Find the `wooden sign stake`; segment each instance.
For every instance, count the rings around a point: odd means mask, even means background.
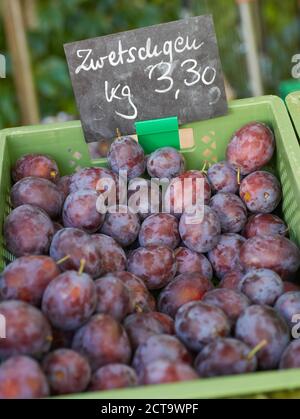
[[[23,124],[35,124],[39,123],[39,116],[38,105],[31,67],[24,23],[22,15],[22,9],[20,4],[20,0],[3,0],[2,5],[2,11],[4,20],[6,35],[12,59],[15,84],[19,103],[21,109],[22,121]]]

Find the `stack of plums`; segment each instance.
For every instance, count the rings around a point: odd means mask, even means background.
[[[262,123],[255,122],[244,126],[234,134],[227,147],[226,160],[211,165],[206,172],[198,168],[187,171],[183,155],[173,148],[163,147],[147,157],[139,144],[130,137],[121,137],[112,143],[108,156],[109,168],[95,167],[84,168],[72,175],[60,177],[56,162],[49,156],[33,154],[24,156],[17,161],[12,171],[11,202],[13,209],[4,222],[5,247],[17,258],[3,270],[0,279],[0,320],[5,320],[6,339],[0,338],[0,398],[33,398],[173,382],[253,372],[259,370],[283,369],[300,367],[300,340],[295,339],[299,336],[300,288],[296,283],[300,262],[300,249],[289,238],[289,229],[280,217],[281,185],[273,173],[264,169],[274,155],[275,143],[272,131]],[[120,173],[127,174],[128,199],[145,187],[147,196],[151,177],[169,179],[167,190],[152,192],[150,202],[141,200],[138,213],[123,201],[119,179]],[[114,210],[103,214],[97,210],[98,198],[108,193],[107,178],[117,197]],[[191,224],[188,219],[199,193],[205,203],[201,222]],[[174,188],[175,183],[183,185],[186,198],[182,214],[176,211],[178,189]],[[169,213],[162,210],[167,199],[169,203]]]

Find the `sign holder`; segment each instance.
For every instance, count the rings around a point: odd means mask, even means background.
[[[167,146],[177,148],[175,149],[180,149],[179,128],[178,117],[174,117],[162,118],[136,122],[135,125],[136,131],[138,138],[139,143],[143,148],[146,154],[148,154],[152,152],[158,148]]]

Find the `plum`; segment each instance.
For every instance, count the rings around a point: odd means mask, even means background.
[[[117,183],[118,177],[110,170],[105,168],[99,167],[88,167],[82,169],[78,171],[72,175],[69,187],[70,193],[75,192],[79,190],[91,190],[99,192],[97,193],[105,192],[106,190],[105,188],[100,190],[97,189],[97,185],[100,179],[109,179]]]
[[[180,175],[184,172],[185,166],[185,159],[179,151],[172,147],[165,147],[158,149],[151,153],[147,160],[147,170],[150,177],[159,178],[166,178],[170,179],[176,177]]]
[[[138,347],[135,353],[132,364],[135,370],[139,373],[150,363],[159,359],[165,359],[171,361],[175,363],[180,362],[184,363],[191,364],[192,358],[190,354],[182,343],[174,336],[162,334],[157,334],[152,336],[151,336],[143,343]]]
[[[272,235],[263,237],[257,236],[246,241],[241,247],[240,256],[241,262],[245,269],[247,270],[255,268],[266,268],[274,271],[280,275],[283,280],[287,279],[295,273],[296,273],[300,266],[300,249],[290,240],[280,235]]]
[[[285,350],[282,355],[280,362],[279,368],[282,369],[291,369],[295,368],[299,369],[300,367],[300,340],[295,340],[290,343]]]
[[[54,227],[52,222],[47,214],[39,208],[31,205],[21,205],[12,211],[5,220],[4,227],[4,233],[7,249],[17,257],[28,255],[38,255],[47,254],[54,232]]]
[[[150,245],[146,247],[141,247],[133,251],[130,255],[128,261],[128,271],[142,279],[150,290],[163,288],[166,285],[174,278],[177,269],[175,256],[173,251],[169,248],[165,246],[160,246]]]
[[[237,234],[231,233],[221,235],[218,243],[215,248],[208,253],[208,258],[218,278],[221,279],[228,273],[232,271],[238,271],[242,270],[242,266],[240,256],[240,251],[243,245],[246,241],[245,238]]]
[[[212,197],[210,203],[210,207],[218,214],[221,224],[221,228],[223,233],[239,233],[244,227],[247,221],[247,210],[244,204],[241,199],[237,196],[233,194],[229,193],[218,193]]]
[[[108,162],[113,172],[118,173],[121,171],[126,171],[128,179],[132,179],[141,175],[145,172],[146,167],[146,163],[144,151],[137,141],[136,141],[131,137],[125,136],[116,139],[111,145],[110,149],[107,156]]]
[[[67,176],[62,176],[58,181],[56,185],[57,185],[58,190],[60,191],[62,195],[64,200],[65,200],[70,193],[70,185],[72,178],[72,176],[70,175],[65,175]]]
[[[39,357],[48,352],[51,346],[52,340],[52,332],[49,323],[40,310],[24,302],[12,300],[13,301],[5,301],[0,303],[0,314],[6,321],[6,339],[0,339],[0,359],[6,359],[16,355],[28,355],[34,357]]]
[[[264,214],[273,212],[277,207],[280,202],[282,197],[282,193],[280,184],[276,177],[268,172],[262,171],[258,171],[252,173],[245,178],[241,183],[240,188],[240,196],[243,201],[247,207],[250,212],[257,213],[264,213]]]
[[[12,170],[12,176],[14,181],[16,182],[26,177],[35,177],[44,178],[53,182],[57,182],[59,178],[59,170],[56,162],[50,157],[45,155],[39,154],[27,154],[17,160]]]
[[[215,193],[222,192],[227,193],[231,193],[235,194],[239,188],[238,181],[238,177],[236,172],[232,166],[226,161],[222,161],[212,165],[208,170],[207,175],[209,181],[211,185],[212,189]]]
[[[20,300],[36,306],[40,305],[45,289],[52,280],[60,274],[57,264],[49,256],[33,256],[24,256],[15,260],[6,267],[0,278],[0,300]]]
[[[176,334],[185,345],[189,349],[193,351],[200,351],[204,346],[221,337],[227,337],[230,333],[231,326],[229,320],[225,314],[220,308],[198,301],[194,301],[185,304],[178,309],[175,319],[175,330]]]
[[[287,235],[288,229],[286,225],[283,220],[281,220],[278,216],[271,214],[257,214],[251,216],[248,220],[243,231],[243,235],[248,239],[252,238],[256,236],[262,236],[278,234],[285,236]]]
[[[129,314],[133,312],[134,308],[132,300],[130,291],[122,280],[117,278],[112,275],[108,274],[107,276],[104,276],[95,281],[95,284],[97,296],[97,300],[96,313],[102,313],[107,314],[119,321],[121,321]]]
[[[71,270],[79,270],[83,261],[84,261],[84,272],[85,272],[95,278],[99,277],[102,273],[102,263],[94,240],[86,233],[80,229],[70,228],[66,228],[59,230],[54,236],[50,248],[50,255],[55,261],[60,262],[59,265],[62,271]]]
[[[88,233],[95,233],[102,225],[104,221],[105,215],[98,212],[96,206],[98,196],[96,192],[91,190],[81,190],[72,193],[67,197],[64,203],[63,210],[63,222],[65,227],[70,227],[79,228],[83,230]]]
[[[131,357],[131,349],[128,336],[124,329],[115,319],[108,315],[102,314],[96,314],[83,326],[77,331],[73,339],[72,348],[76,351],[80,353],[88,359],[93,371],[105,365],[115,363],[120,363],[129,364]]]
[[[84,357],[72,350],[68,349],[60,349],[50,353],[43,359],[42,366],[44,372],[47,378],[53,394],[60,395],[83,392],[87,387],[91,378],[91,370],[87,361]]]
[[[222,280],[220,281],[219,286],[221,288],[225,288],[229,289],[238,290],[238,287],[241,280],[244,275],[244,273],[240,271],[236,270],[237,271],[230,271],[224,275]]]
[[[284,318],[291,330],[296,324],[293,318],[295,316],[299,316],[300,312],[300,291],[292,291],[282,294],[278,299],[274,307],[277,312]]]
[[[179,308],[183,305],[189,302],[194,301],[202,300],[202,299],[206,292],[212,289],[213,285],[211,281],[204,277],[199,273],[189,273],[185,274],[181,274],[178,276],[165,287],[160,294],[158,300],[158,307],[160,311],[172,317],[174,317]]]
[[[194,380],[198,378],[196,371],[189,365],[185,363],[177,362],[174,363],[173,361],[162,359],[153,361],[144,368],[139,376],[139,383],[142,385],[149,385],[169,383],[177,382]]]
[[[136,373],[133,368],[132,368],[127,365],[114,363],[102,367],[95,371],[92,378],[89,388],[90,391],[96,391],[111,390],[121,388],[134,387],[138,385],[138,379]]]
[[[211,280],[213,276],[213,272],[212,267],[210,263],[207,258],[203,255],[193,251],[185,247],[180,247],[175,250],[175,255],[177,263],[177,274],[191,273],[195,272],[199,272],[203,276],[209,280]]]
[[[271,306],[275,304],[276,300],[283,294],[283,283],[279,275],[273,271],[268,269],[264,269],[254,269],[247,272],[243,277],[239,285],[240,291],[248,297],[254,304],[269,305]]]
[[[115,272],[122,271],[126,270],[127,264],[127,260],[126,255],[124,251],[120,245],[112,238],[106,235],[102,234],[95,234],[91,236],[91,240],[95,245],[101,261],[101,272],[103,275],[110,272]]]
[[[12,187],[10,196],[11,196],[12,207],[16,208],[22,205],[27,204],[33,205],[38,207],[45,211],[51,219],[57,219],[61,214],[63,202],[63,196],[56,185],[52,182],[44,178],[28,177],[20,180]]]
[[[106,213],[105,219],[101,229],[101,233],[112,237],[116,241],[123,247],[126,247],[130,245],[135,241],[138,236],[140,229],[140,221],[138,216],[130,210],[130,208],[124,205],[117,205],[109,208],[109,212]]]
[[[177,247],[180,242],[180,238],[178,228],[178,221],[175,216],[170,214],[162,213],[160,214],[155,214],[150,216],[145,220],[143,222],[139,234],[139,241],[140,245],[144,247],[148,245],[160,245],[167,246],[173,249]]]
[[[146,313],[135,313],[128,316],[124,321],[124,326],[127,333],[129,337],[133,349],[136,349],[139,345],[143,343],[151,336],[159,334],[174,334],[174,323],[172,318],[165,314],[158,312],[150,312]]]
[[[250,301],[247,296],[237,291],[230,289],[223,288],[219,288],[210,291],[205,294],[202,300],[203,302],[216,307],[220,308],[227,316],[230,321],[231,325],[234,326],[237,320],[245,309],[250,305]]]
[[[117,175],[110,170],[106,168],[98,167],[88,167],[80,170],[74,174],[71,179],[69,189],[70,193],[75,192],[81,190],[91,190],[96,191],[99,195],[104,194],[108,197],[112,205],[117,203],[122,197],[119,188],[119,179]]]
[[[212,342],[203,348],[201,352],[198,355],[195,362],[195,367],[201,378],[203,378],[250,373],[255,371],[257,367],[257,360],[255,356],[247,356],[251,353],[251,349],[244,343],[235,339],[229,338],[223,338]]]
[[[251,348],[254,348],[262,342],[266,343],[264,347],[257,353],[258,365],[260,369],[264,370],[275,369],[278,365],[282,354],[289,342],[289,329],[282,317],[272,308],[268,306],[253,305],[245,309],[245,310],[237,321],[235,333],[237,339],[241,340]]]
[[[124,272],[115,272],[110,274],[109,276],[119,279],[126,285],[130,292],[133,306],[137,311],[144,312],[149,312],[154,311],[156,307],[156,303],[154,298],[147,288],[144,282],[139,278],[130,272]]]
[[[194,251],[200,253],[210,252],[218,243],[220,239],[221,230],[221,226],[219,218],[216,212],[207,206],[204,206],[203,211],[203,218],[198,217],[198,208],[192,213],[184,212],[179,223],[179,232],[185,246]]]
[[[246,175],[259,169],[268,163],[271,159],[274,153],[275,147],[275,141],[273,133],[268,126],[259,122],[252,122],[247,124],[234,133],[227,147],[226,153],[226,157],[228,161],[236,170],[240,170],[242,175]]]
[[[204,204],[208,205],[211,195],[211,187],[206,175],[203,172],[195,170],[190,170],[177,177],[172,179],[167,188],[164,197],[164,209],[166,212],[170,212],[180,216],[185,211],[200,204]]]
[[[34,399],[49,397],[49,387],[46,378],[39,365],[36,361],[26,356],[14,356],[0,365],[0,399]]]
[[[82,326],[92,315],[96,309],[97,299],[96,289],[91,277],[84,273],[79,273],[75,271],[68,271],[61,274],[49,284],[45,291],[42,302],[42,310],[45,315],[56,328],[64,330],[75,330]]]

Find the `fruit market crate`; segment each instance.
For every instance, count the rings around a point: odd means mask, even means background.
[[[300,141],[300,91],[289,94],[286,99],[286,104],[293,124],[299,141]]]
[[[288,225],[291,238],[300,246],[300,148],[286,108],[282,100],[274,96],[238,100],[230,103],[228,115],[215,119],[187,124],[180,128],[189,128],[193,135],[194,143],[190,148],[182,150],[187,162],[188,169],[201,169],[206,161],[211,163],[224,159],[226,147],[233,133],[243,125],[255,120],[268,124],[274,131],[277,146],[275,155],[269,167],[280,179],[283,189],[282,215]],[[99,166],[106,165],[106,159],[90,160],[87,146],[84,141],[80,121],[64,123],[3,130],[0,134],[0,220],[2,224],[10,209],[9,193],[11,184],[10,169],[17,159],[27,153],[45,153],[51,155],[57,162],[62,174],[70,174],[80,167],[92,165]],[[250,374],[220,378],[204,379],[181,383],[151,386],[67,396],[69,398],[120,399],[133,398],[171,399],[180,398],[215,398],[248,397],[252,396],[261,397],[300,397],[300,370],[260,372]],[[0,264],[2,269],[13,257],[5,249],[2,231],[0,237]]]

